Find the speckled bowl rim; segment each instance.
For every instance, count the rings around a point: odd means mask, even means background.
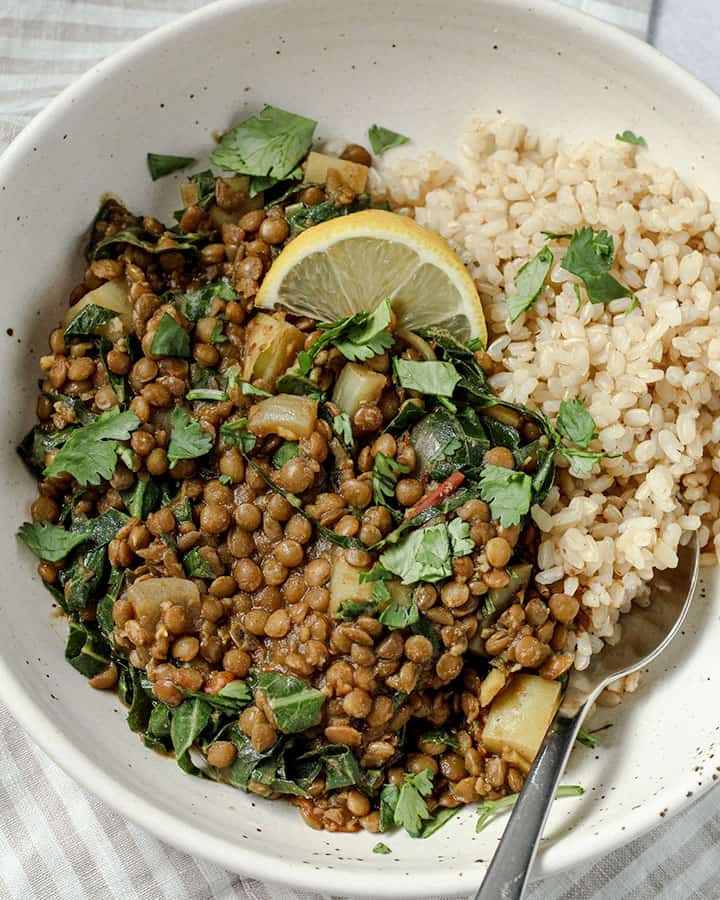
[[[82,785],[128,819],[169,844],[260,880],[333,894],[344,894],[349,884],[341,869],[320,869],[311,871],[299,864],[274,858],[271,853],[261,853],[205,833],[202,829],[161,810],[143,796],[119,784],[58,729],[52,719],[43,712],[0,656],[0,696],[18,722],[57,764]],[[104,79],[121,72],[129,63],[172,41],[172,37],[233,9],[251,8],[263,5],[264,0],[219,0],[152,31],[99,63],[60,93],[22,132],[0,157],[0,180],[19,165],[48,128],[60,119],[69,103],[81,103]],[[640,65],[654,68],[662,77],[692,92],[698,104],[720,125],[720,97],[692,75],[651,46],[613,26],[551,0],[503,0],[520,15],[537,14],[551,23],[580,26],[600,44],[618,53],[632,54]],[[367,868],[361,881],[353,882],[353,895],[367,897],[399,897],[466,894],[472,887],[468,880],[440,867],[431,877],[424,873],[420,891],[408,889],[408,878],[399,871],[396,877],[386,871],[376,876]],[[612,830],[594,836],[585,859],[571,859],[567,866],[586,863],[639,836],[658,824],[656,813],[649,806],[634,811],[623,834]],[[709,780],[689,797],[684,782],[667,787],[665,797],[669,814],[676,815],[714,784]],[[568,866],[544,867],[541,862],[535,876],[555,874]]]

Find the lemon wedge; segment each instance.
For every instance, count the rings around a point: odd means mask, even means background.
[[[471,276],[459,258],[444,239],[405,216],[382,210],[365,210],[312,226],[289,243],[275,260],[264,280],[256,298],[256,306],[271,310],[277,305],[293,313],[328,322],[362,311],[372,311],[384,299],[389,298],[398,320],[397,327],[399,331],[416,331],[432,326],[442,327],[463,342],[479,337],[486,344],[487,332],[481,303]]]

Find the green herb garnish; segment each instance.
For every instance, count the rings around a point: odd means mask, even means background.
[[[414,361],[397,358],[394,361],[395,372],[398,382],[402,387],[438,397],[451,397],[461,377],[454,365],[449,362],[427,361]]]
[[[372,849],[372,852],[376,854],[384,854],[382,855],[390,854],[392,851],[387,845],[382,842],[377,842]]]
[[[171,437],[167,452],[171,466],[180,459],[191,459],[203,456],[209,452],[213,443],[212,437],[201,429],[200,424],[179,407],[174,407],[171,416]]]
[[[379,617],[379,621],[390,630],[394,630],[406,628],[418,622],[420,618],[419,610],[414,602],[406,606],[396,602],[391,602],[383,611]],[[382,585],[384,588],[383,582],[376,582],[376,587]],[[390,595],[388,590],[388,597],[382,599],[388,599]]]
[[[186,292],[175,297],[175,303],[179,311],[188,319],[193,322],[209,316],[210,307],[214,299],[218,298],[229,302],[237,299],[237,294],[228,282],[215,282],[206,285],[196,290]]]
[[[515,294],[508,296],[506,300],[510,321],[514,322],[534,304],[541,292],[554,262],[553,254],[548,247],[543,247],[529,262],[522,266],[515,277]]]
[[[88,304],[83,307],[71,321],[65,330],[64,335],[66,339],[75,335],[92,335],[97,334],[99,330],[111,320],[117,317],[118,313],[114,310],[94,304]]]
[[[351,327],[340,337],[333,340],[333,343],[349,361],[364,361],[382,353],[394,345],[394,339],[388,328],[392,319],[392,308],[389,300],[384,300],[378,306],[361,324],[356,324]]]
[[[242,418],[230,422],[226,422],[221,426],[220,433],[223,442],[228,446],[235,446],[239,448],[242,453],[248,453],[253,450],[257,442],[257,437],[246,429],[248,418]]]
[[[389,501],[394,499],[398,475],[408,473],[409,468],[383,453],[379,452],[375,456],[372,473],[373,498],[376,505],[387,505]]]
[[[591,733],[582,728],[578,732],[576,739],[577,742],[591,749],[595,749],[598,744],[598,739]]]
[[[352,429],[352,422],[349,415],[345,412],[341,412],[333,418],[332,425],[335,432],[347,448],[352,449],[354,445],[354,441]]]
[[[103,413],[91,424],[73,430],[67,440],[52,461],[44,470],[45,476],[53,476],[64,472],[75,478],[80,485],[90,484],[95,485],[111,478],[117,463],[117,456],[120,449],[119,441],[128,440],[131,434],[140,424],[139,419],[132,411],[121,412],[116,407]]]
[[[452,573],[451,549],[447,525],[439,523],[414,530],[394,545],[385,550],[380,557],[381,565],[401,578],[402,583],[407,585],[422,581],[434,582],[450,577]]]
[[[432,774],[428,769],[417,774],[405,773],[403,784],[399,789],[396,785],[385,785],[381,793],[380,830],[384,831],[393,826],[404,828],[412,837],[420,837],[423,823],[432,818],[424,798],[430,795],[433,789]]]
[[[386,150],[408,143],[410,138],[381,126],[374,124],[368,130],[368,138],[370,142],[373,153],[377,155],[383,154]]]
[[[321,692],[297,677],[269,671],[255,673],[256,687],[263,691],[271,708],[279,730],[286,734],[302,732],[318,723],[325,698]]]
[[[36,522],[32,523],[23,523],[18,532],[18,536],[37,557],[52,562],[57,562],[64,558],[76,547],[89,540],[90,536],[83,531],[74,532],[68,531],[63,527],[46,522]]]
[[[607,302],[631,296],[631,291],[610,275],[614,254],[614,240],[605,229],[596,234],[591,227],[584,227],[573,234],[566,254],[561,263],[564,269],[580,278],[584,283],[590,302],[594,304]]]
[[[591,441],[597,438],[598,434],[594,420],[585,407],[583,401],[579,399],[563,400],[560,405],[559,415],[556,424],[557,431],[567,440],[586,449]]]
[[[619,141],[634,145],[646,147],[647,143],[644,137],[636,135],[632,130],[626,130],[621,133],[616,133],[615,139]]]
[[[188,578],[194,578],[215,579],[215,573],[207,560],[200,554],[200,548],[196,546],[186,554],[183,560],[183,567]]]
[[[268,105],[258,113],[249,117],[223,135],[219,145],[211,155],[211,161],[223,170],[272,179],[262,184],[264,188],[284,178],[302,176],[296,169],[311,148],[314,131],[317,124],[314,120]]]
[[[487,824],[491,817],[497,814],[512,808],[517,801],[520,795],[516,793],[494,800],[485,800],[477,807],[478,817],[476,825],[476,832],[480,832]],[[579,786],[561,786],[556,790],[555,798],[572,797],[584,794],[584,789]]]
[[[190,350],[191,346],[190,335],[170,314],[166,313],[162,317],[153,337],[151,348],[152,356],[161,356],[187,358],[191,356]]]
[[[190,157],[167,155],[152,153],[148,153],[146,157],[147,165],[150,175],[153,181],[193,164],[196,160]]]
[[[519,524],[530,509],[532,497],[532,479],[525,473],[494,465],[487,464],[482,469],[479,482],[481,498],[489,503],[492,518],[499,521],[504,528]]]

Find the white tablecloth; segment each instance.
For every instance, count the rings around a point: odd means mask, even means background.
[[[242,878],[162,844],[73,783],[24,733],[0,705],[0,896],[20,900],[227,900],[234,898],[265,900],[320,900],[311,895]],[[203,4],[200,0],[7,0],[0,6],[0,150],[62,88],[97,61],[147,31]],[[680,816],[591,865],[534,884],[528,900],[713,900],[720,897],[717,865],[720,860],[720,815],[715,816],[716,791],[711,792]],[[717,15],[719,0],[665,0],[650,34],[661,38],[661,45],[693,46],[681,28],[706,4],[707,15]],[[648,34],[651,0],[562,0],[644,36]],[[664,28],[666,11],[676,17],[672,28]]]

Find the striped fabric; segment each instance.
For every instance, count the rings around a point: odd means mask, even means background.
[[[29,739],[0,705],[0,897],[15,900],[209,900],[321,900],[317,896],[238,877],[213,864],[189,856],[159,842],[82,790]],[[201,0],[5,0],[0,7],[0,150],[57,92],[93,64],[149,30],[203,4]],[[720,900],[720,880],[717,874],[720,838],[720,815],[715,815],[716,792],[712,791],[683,814],[645,836],[589,866],[534,884],[528,900]],[[562,0],[645,37],[652,0]]]

